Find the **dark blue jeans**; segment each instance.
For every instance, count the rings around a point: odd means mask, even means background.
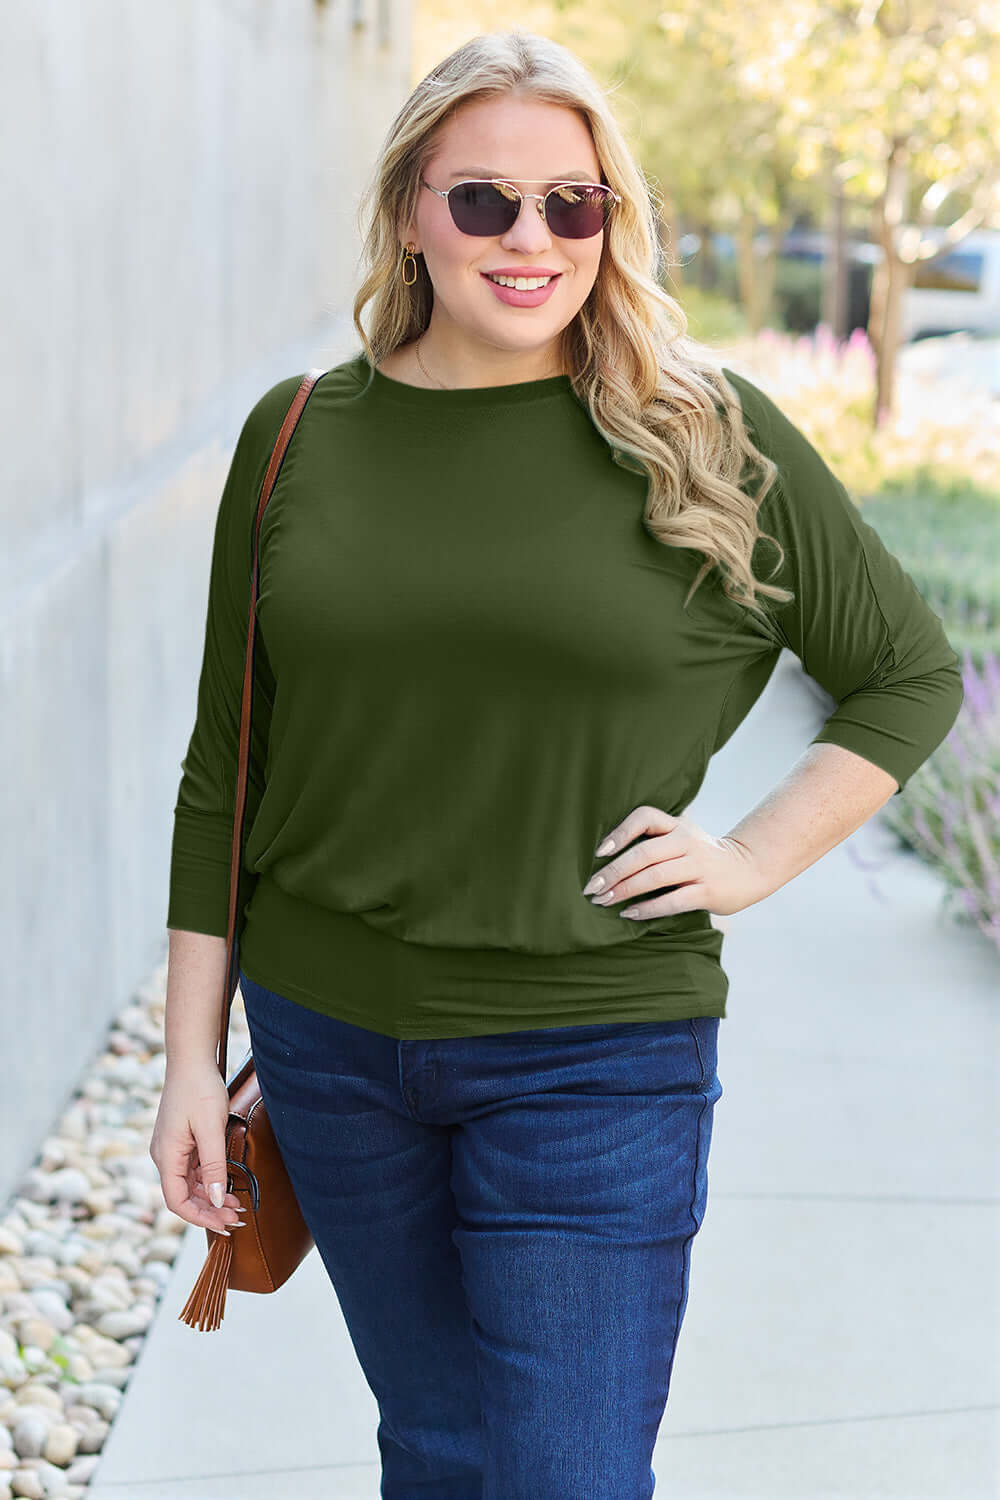
[[[570,1026],[464,1038],[401,1041],[313,1011],[240,975],[260,1089],[293,1186],[340,1305],[362,1371],[377,1401],[382,1500],[648,1500],[653,1493],[652,1452],[665,1405],[688,1288],[691,1245],[705,1214],[713,1109],[722,1092],[716,1071],[718,1018]]]

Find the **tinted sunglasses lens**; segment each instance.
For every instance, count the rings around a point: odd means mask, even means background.
[[[605,226],[613,199],[609,189],[596,185],[579,187],[568,185],[552,190],[546,201],[546,220],[553,233],[562,238],[585,239],[598,234]]]
[[[458,185],[449,191],[448,202],[453,220],[459,230],[472,236],[493,237],[506,234],[516,221],[520,206],[519,196],[503,191],[492,184],[470,182]]]

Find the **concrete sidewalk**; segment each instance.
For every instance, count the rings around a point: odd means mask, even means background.
[[[766,901],[728,920],[723,962],[732,983],[718,1053],[724,1095],[716,1107],[707,1216],[693,1246],[690,1294],[654,1461],[657,1500],[996,1500],[1000,1493],[1000,1137],[1000,962],[984,938],[941,919],[939,880],[914,857],[898,853],[875,820]],[[88,1493],[98,1500],[378,1500],[377,1406],[360,1370],[336,1298],[314,1251],[280,1292],[267,1296],[231,1295],[221,1331],[211,1336],[188,1329],[177,1317],[204,1258],[204,1234],[191,1228]],[[826,715],[787,652],[751,717],[718,756],[691,813],[706,828],[722,833],[756,802],[797,757]]]

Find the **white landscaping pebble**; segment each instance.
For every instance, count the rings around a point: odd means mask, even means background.
[[[72,1425],[63,1420],[50,1426],[44,1445],[43,1456],[50,1462],[64,1469],[75,1456],[79,1443],[79,1434]]]
[[[84,1204],[92,1214],[99,1215],[109,1211],[113,1208],[116,1200],[112,1192],[98,1188],[88,1194],[84,1200]]]
[[[93,1278],[89,1290],[89,1301],[101,1311],[119,1310],[127,1308],[132,1300],[127,1279],[118,1275],[102,1275]]]
[[[67,1304],[71,1304],[75,1294],[86,1292],[89,1287],[90,1274],[77,1265],[70,1265],[63,1268],[63,1282],[66,1288],[65,1297]]]
[[[180,1247],[181,1235],[166,1235],[158,1233],[150,1239],[145,1248],[145,1254],[148,1262],[154,1260],[159,1260],[171,1265]]]
[[[57,1465],[49,1463],[42,1458],[36,1461],[39,1467],[37,1471],[42,1481],[44,1492],[47,1500],[66,1500],[70,1488],[67,1482],[64,1469]]]
[[[51,1421],[47,1415],[43,1415],[37,1407],[22,1412],[15,1421],[11,1433],[14,1449],[20,1458],[40,1456],[43,1448]]]
[[[12,1495],[18,1497],[27,1497],[27,1500],[46,1500],[41,1478],[35,1471],[19,1468],[13,1472],[11,1487]]]
[[[30,1476],[30,1482],[39,1485],[43,1500],[53,1500],[66,1495],[67,1482],[64,1470],[48,1462],[44,1458],[38,1457],[27,1460],[24,1465],[14,1472],[13,1481],[14,1495],[26,1492],[18,1488],[19,1483],[24,1484],[27,1480],[21,1476]],[[33,1495],[37,1492],[33,1488],[28,1492]]]
[[[87,1380],[98,1384],[111,1386],[122,1390],[131,1377],[131,1367],[112,1368],[107,1366],[101,1366],[93,1369]]]
[[[31,1298],[37,1310],[60,1332],[71,1326],[72,1318],[67,1305],[70,1299],[72,1290],[70,1282],[60,1276],[36,1282],[30,1289]]]
[[[115,1388],[92,1381],[81,1386],[76,1393],[77,1402],[91,1408],[106,1420],[111,1421],[116,1414],[122,1398],[121,1392]]]
[[[28,1179],[34,1190],[44,1188],[49,1201],[69,1203],[77,1202],[90,1190],[91,1184],[86,1173],[76,1168],[68,1167],[52,1172],[28,1172]]]
[[[74,1266],[86,1249],[86,1242],[80,1237],[76,1235],[68,1235],[60,1243],[56,1256],[59,1265],[64,1268],[69,1267]]]
[[[98,1333],[96,1329],[88,1325],[78,1325],[86,1330],[86,1336],[79,1334],[77,1340],[97,1367],[103,1363],[115,1368],[132,1363],[123,1345]]]
[[[65,1165],[67,1157],[67,1148],[65,1143],[56,1138],[49,1138],[43,1144],[39,1156],[40,1164],[48,1171]]]
[[[57,1412],[62,1412],[64,1404],[57,1390],[51,1386],[38,1380],[30,1380],[18,1390],[15,1398],[18,1408],[35,1405]]]
[[[58,1237],[39,1228],[31,1229],[23,1238],[23,1247],[21,1254],[30,1257],[47,1256],[54,1262],[58,1252],[59,1244]]]
[[[84,1142],[87,1136],[89,1127],[86,1115],[79,1102],[75,1101],[67,1110],[60,1124],[61,1133],[66,1141],[75,1144]]]
[[[0,1384],[12,1389],[24,1383],[30,1377],[19,1354],[11,1356],[0,1356]]]
[[[26,1289],[31,1289],[38,1285],[43,1285],[51,1280],[54,1273],[54,1263],[48,1258],[10,1257],[7,1264],[12,1266],[18,1275],[22,1286]]]
[[[13,1204],[13,1213],[17,1219],[17,1227],[21,1232],[26,1233],[30,1227],[35,1227],[45,1224],[48,1219],[49,1211],[45,1205],[33,1201],[28,1197],[22,1194],[16,1197]]]
[[[98,1453],[102,1448],[111,1424],[102,1418],[95,1417],[92,1421],[81,1425],[80,1430],[80,1437],[79,1452],[85,1454]]]
[[[153,1318],[154,1310],[149,1304],[137,1303],[130,1308],[106,1312],[100,1316],[95,1325],[99,1332],[117,1340],[124,1340],[136,1334],[145,1332]]]
[[[70,1464],[66,1472],[67,1480],[75,1484],[86,1484],[92,1477],[99,1462],[99,1454],[87,1454],[75,1458]]]
[[[102,1250],[99,1246],[89,1246],[78,1259],[75,1269],[83,1271],[85,1275],[92,1277],[102,1271],[104,1262]]]
[[[65,1420],[70,1421],[79,1429],[88,1425],[96,1419],[93,1409],[73,1400],[69,1400],[64,1411]]]
[[[136,1186],[155,1187],[159,1194],[160,1186],[159,1173],[155,1163],[147,1153],[136,1155],[130,1153],[126,1175]]]
[[[3,1300],[5,1316],[10,1323],[25,1317],[35,1316],[35,1308],[29,1294],[25,1292],[9,1292],[4,1294]]]
[[[120,1267],[131,1277],[138,1276],[142,1268],[142,1263],[135,1248],[120,1238],[113,1246],[109,1247],[108,1260],[109,1265]]]
[[[157,1259],[146,1260],[143,1267],[143,1276],[136,1279],[138,1285],[147,1278],[152,1279],[161,1291],[164,1284],[171,1279],[173,1268],[171,1264]]]
[[[15,1320],[19,1338],[24,1346],[36,1347],[43,1351],[47,1351],[56,1337],[57,1331],[52,1324],[45,1319],[33,1315],[29,1315]]]

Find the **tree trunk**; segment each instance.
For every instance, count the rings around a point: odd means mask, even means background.
[[[738,259],[737,263],[739,296],[746,315],[749,333],[754,336],[760,329],[760,317],[757,268],[754,243],[756,219],[750,209],[744,206],[741,210],[737,233]]]
[[[828,214],[829,254],[824,258],[821,319],[831,330],[836,339],[843,340],[847,337],[848,280],[848,263],[845,227],[845,202],[841,179],[837,170],[838,162],[835,151],[829,147],[828,154],[829,191]]]
[[[711,291],[716,285],[717,281],[714,254],[712,243],[713,226],[707,222],[698,226],[698,233],[701,247],[697,257],[697,284],[700,291]]]
[[[906,214],[909,186],[909,151],[905,138],[894,138],[887,164],[885,193],[875,212],[877,238],[882,247],[883,257],[876,267],[873,282],[869,328],[869,337],[874,349],[876,362],[876,379],[874,425],[876,429],[891,417],[894,407],[895,365],[900,339],[902,297],[913,278],[913,263],[904,261],[897,250],[906,227]]]
[[[780,211],[769,237],[770,242],[769,249],[755,264],[758,326],[774,326],[776,320],[775,316],[774,299],[779,259],[784,239],[790,228],[795,214],[789,209]]]

